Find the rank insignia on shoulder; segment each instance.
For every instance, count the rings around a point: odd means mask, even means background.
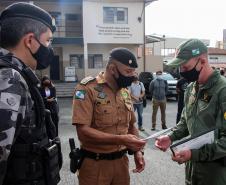
[[[75,93],[74,98],[77,99],[84,100],[85,98],[86,91],[84,90],[76,90]]]
[[[226,120],[226,112],[224,112],[224,120]]]
[[[90,82],[95,80],[95,78],[91,76],[90,76],[88,77],[87,77],[81,80],[80,84],[85,85]]]

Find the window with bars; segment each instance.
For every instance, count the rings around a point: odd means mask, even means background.
[[[95,67],[95,69],[102,68],[103,68],[103,55],[99,54],[95,54],[91,55],[88,55],[88,68],[94,69]]]
[[[84,66],[84,56],[82,55],[76,54],[74,55],[70,55],[70,66],[75,67],[77,69],[83,68]]]
[[[103,7],[103,21],[104,23],[115,24],[128,24],[128,8],[112,7]]]

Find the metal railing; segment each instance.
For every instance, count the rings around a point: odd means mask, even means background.
[[[65,19],[57,19],[56,22],[56,30],[54,34],[54,37],[82,37],[83,35],[83,31],[82,22],[80,21],[69,21]]]

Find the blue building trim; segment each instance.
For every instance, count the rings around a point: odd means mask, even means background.
[[[62,38],[58,37],[54,37],[52,45],[53,44],[72,44],[83,45],[84,44],[83,41],[83,37],[73,38],[65,38],[67,37]]]

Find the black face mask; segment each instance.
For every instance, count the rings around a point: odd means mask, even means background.
[[[199,59],[196,64],[191,70],[183,72],[180,72],[180,75],[186,79],[191,82],[197,81],[199,77],[200,73],[202,69],[201,67],[200,71],[197,71],[196,69],[197,63],[198,65]]]
[[[131,85],[134,80],[134,76],[130,76],[128,77],[121,74],[118,69],[117,69],[119,76],[117,79],[115,78],[117,84],[119,88],[125,88]]]
[[[37,51],[37,52],[33,54],[30,49],[30,52],[33,57],[37,62],[37,66],[36,68],[37,70],[41,70],[47,68],[50,64],[52,61],[54,57],[54,53],[52,47],[47,47],[42,44],[37,38],[36,40],[40,45],[40,46]]]

